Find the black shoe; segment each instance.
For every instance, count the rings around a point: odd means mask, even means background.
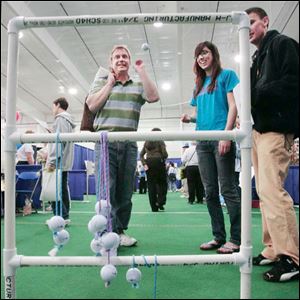
[[[299,278],[299,267],[291,258],[291,257],[285,255],[281,255],[279,261],[275,263],[273,268],[270,270],[264,273],[263,276],[264,280],[274,282],[284,282]]]
[[[163,210],[165,210],[164,206],[160,205],[162,206],[159,206],[159,210],[165,211]]]
[[[257,257],[253,257],[253,265],[258,266],[269,265],[274,264],[275,261],[267,258],[265,257],[261,254],[260,253]]]

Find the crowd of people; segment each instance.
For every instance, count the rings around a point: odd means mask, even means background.
[[[250,20],[250,42],[258,49],[253,56],[251,72],[251,105],[253,121],[253,138],[252,161],[254,169],[262,216],[263,243],[265,247],[261,253],[253,258],[253,265],[272,265],[271,269],[262,275],[265,280],[274,282],[287,281],[299,276],[299,247],[297,223],[292,199],[283,187],[288,171],[293,140],[299,133],[298,123],[299,97],[299,61],[298,44],[292,39],[285,36],[274,30],[268,31],[269,21],[268,15],[263,9],[255,7],[247,10]],[[201,243],[200,250],[214,250],[222,254],[230,254],[240,250],[241,238],[241,190],[239,186],[240,158],[240,147],[233,141],[226,140],[214,141],[201,140],[190,144],[182,155],[182,163],[185,167],[186,179],[182,181],[182,188],[189,204],[198,203],[206,203],[211,221],[211,240]],[[89,109],[94,115],[94,131],[137,131],[139,122],[140,110],[146,102],[153,103],[159,100],[157,88],[148,75],[143,60],[137,60],[133,65],[139,77],[138,81],[133,80],[129,73],[132,58],[129,49],[123,45],[116,45],[110,53],[110,67],[106,76],[96,76],[86,101]],[[183,123],[195,123],[196,130],[230,130],[239,125],[234,89],[240,83],[237,74],[232,70],[222,68],[218,47],[209,41],[199,42],[195,49],[194,60],[195,86],[190,104],[194,108],[193,115],[183,114],[180,118]],[[132,196],[134,188],[138,150],[135,142],[126,141],[122,142],[109,142],[110,192],[110,200],[112,207],[112,230],[120,235],[120,246],[132,246],[137,244],[137,239],[126,234],[130,221],[132,209]],[[168,154],[165,143],[161,141],[146,141],[139,155],[141,163],[138,169],[140,194],[148,193],[150,207],[153,212],[163,211],[167,202],[167,191],[174,192],[178,190],[177,184],[178,178],[174,162],[167,162]],[[62,98],[53,101],[53,111],[55,118],[53,132],[73,132],[74,126],[71,116],[66,112],[68,105],[66,99]],[[63,160],[63,216],[66,222],[69,218],[69,200],[67,174],[72,165],[72,143],[63,143],[63,156],[58,158]],[[55,161],[59,154],[52,146],[49,150],[46,166],[50,172],[55,168]],[[32,148],[24,146],[20,151],[20,161],[32,162]],[[220,194],[226,205],[230,224],[229,237],[226,231],[223,211],[220,201]],[[100,144],[95,144],[96,183],[98,186],[98,165],[101,157]],[[158,127],[152,131],[161,131]]]

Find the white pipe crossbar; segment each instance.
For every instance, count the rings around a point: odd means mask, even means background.
[[[17,134],[16,129],[16,100],[18,57],[18,31],[30,28],[73,26],[125,25],[152,24],[159,21],[164,23],[173,24],[231,23],[239,26],[239,40],[241,61],[240,66],[241,108],[240,118],[241,130],[224,131],[174,132],[151,132],[147,133],[135,132],[109,132],[108,141],[126,141],[163,140],[167,141],[208,140],[235,140],[240,142],[243,170],[241,178],[242,194],[241,244],[239,253],[227,255],[202,255],[136,256],[134,261],[139,265],[152,265],[156,263],[160,265],[187,264],[239,264],[241,276],[240,297],[244,299],[251,297],[252,246],[251,241],[251,129],[250,94],[250,65],[249,56],[250,50],[248,37],[250,25],[249,18],[245,12],[233,12],[229,13],[204,13],[174,14],[139,14],[121,15],[49,17],[15,17],[8,22],[8,47],[6,121],[5,132],[5,174],[6,186],[4,232],[4,247],[3,251],[4,263],[3,271],[5,280],[5,299],[16,299],[16,289],[15,278],[17,268],[22,266],[87,265],[100,265],[106,263],[106,258],[96,257],[48,257],[38,256],[34,257],[17,255],[15,229],[15,156],[17,143],[44,142],[55,142],[57,134]],[[79,132],[81,133],[63,134],[58,135],[61,141],[94,142],[99,140],[99,133]],[[111,257],[111,261],[116,265],[132,265],[132,257]]]
[[[196,265],[201,264],[205,265],[212,264],[241,264],[245,262],[245,258],[239,253],[232,254],[210,255],[178,255],[146,256],[134,256],[134,260],[135,264],[141,266],[150,265],[154,265],[156,260],[158,265]],[[12,265],[16,267],[25,266],[101,266],[107,263],[107,257],[83,256],[66,256],[62,257],[32,256],[28,256],[16,255],[12,261]],[[114,256],[110,257],[110,262],[115,265],[124,266],[132,265],[133,257],[131,256]]]
[[[121,141],[153,141],[157,140],[170,141],[179,141],[202,140],[226,140],[241,141],[247,134],[235,129],[230,131],[193,131],[171,132],[108,132],[108,142]],[[15,133],[10,136],[10,140],[16,144],[18,143],[55,142],[58,135],[54,133],[48,134],[25,134]],[[100,140],[100,133],[83,132],[78,133],[63,133],[59,134],[59,140],[63,142],[95,142]]]

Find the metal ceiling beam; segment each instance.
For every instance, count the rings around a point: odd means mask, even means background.
[[[83,89],[86,93],[89,91],[90,85],[81,74],[81,73],[69,58],[68,56],[58,44],[47,31],[46,29],[37,29],[39,30],[31,29],[35,35],[49,50],[60,62],[64,67],[72,76],[78,83]],[[25,5],[23,1],[7,1],[8,5],[14,10],[17,15],[24,16],[35,16],[35,14]]]

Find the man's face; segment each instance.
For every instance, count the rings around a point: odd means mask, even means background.
[[[111,66],[115,73],[118,74],[125,72],[128,73],[129,68],[130,64],[130,58],[128,53],[125,49],[119,48],[121,49],[116,49],[113,53],[111,59]]]
[[[269,18],[267,16],[261,19],[260,16],[255,13],[251,13],[249,14],[250,22],[250,26],[249,37],[250,43],[254,44],[257,48],[265,35],[266,34],[269,22]]]

